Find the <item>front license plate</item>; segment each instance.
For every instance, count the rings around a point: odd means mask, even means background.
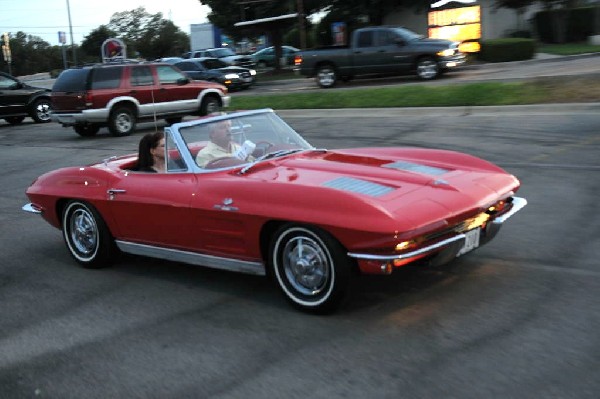
[[[479,246],[480,238],[480,228],[476,228],[465,233],[465,241],[463,246],[458,253],[457,256],[460,256],[464,254],[473,250]]]

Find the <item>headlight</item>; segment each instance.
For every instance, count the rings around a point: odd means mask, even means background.
[[[226,74],[225,77],[225,79],[239,79],[239,75],[237,74]]]
[[[437,55],[443,57],[448,57],[454,55],[454,49],[448,49],[444,50],[437,52]]]
[[[256,75],[256,71],[254,69],[250,69],[249,71],[251,76],[255,76]]]

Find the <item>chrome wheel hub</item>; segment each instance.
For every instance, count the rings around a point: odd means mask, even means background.
[[[330,277],[330,265],[327,255],[315,240],[305,237],[297,237],[287,242],[283,250],[283,266],[287,280],[296,290],[305,295],[316,295],[325,289]]]
[[[84,255],[92,254],[96,248],[98,240],[97,230],[95,222],[89,213],[84,210],[76,210],[71,219],[70,234],[71,240],[77,251]]]

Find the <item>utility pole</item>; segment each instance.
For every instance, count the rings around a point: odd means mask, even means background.
[[[304,11],[304,7],[303,0],[297,0],[297,4],[298,22],[299,26],[300,44],[301,50],[305,50],[307,45],[306,40],[305,20]]]
[[[10,47],[10,38],[9,33],[5,32],[2,36],[2,50],[4,58],[8,65],[9,76],[10,75],[12,75],[12,69],[11,67],[12,59]]]
[[[73,38],[73,34],[71,18],[70,7],[69,0],[66,0],[67,6],[68,16],[70,35],[72,52],[73,54],[73,67],[77,66],[77,59],[75,47]]]

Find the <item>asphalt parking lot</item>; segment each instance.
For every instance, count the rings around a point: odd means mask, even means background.
[[[24,190],[37,175],[62,166],[87,164],[110,156],[134,152],[142,135],[155,127],[143,124],[131,137],[113,138],[103,129],[96,138],[84,139],[55,124],[10,126],[0,121],[0,158],[2,165],[0,203],[0,327],[0,382],[2,398],[182,398],[260,398],[269,397],[302,398],[508,398],[596,398],[600,388],[600,311],[599,218],[596,210],[600,144],[598,104],[578,106],[457,109],[326,112],[281,111],[283,117],[317,147],[398,146],[436,147],[467,152],[495,162],[522,180],[521,194],[530,204],[503,227],[496,240],[446,267],[430,269],[406,269],[387,277],[371,276],[361,280],[347,304],[335,315],[320,317],[303,314],[290,307],[268,280],[261,278],[129,256],[110,269],[92,271],[79,268],[68,255],[59,231],[19,209],[25,202]]]

